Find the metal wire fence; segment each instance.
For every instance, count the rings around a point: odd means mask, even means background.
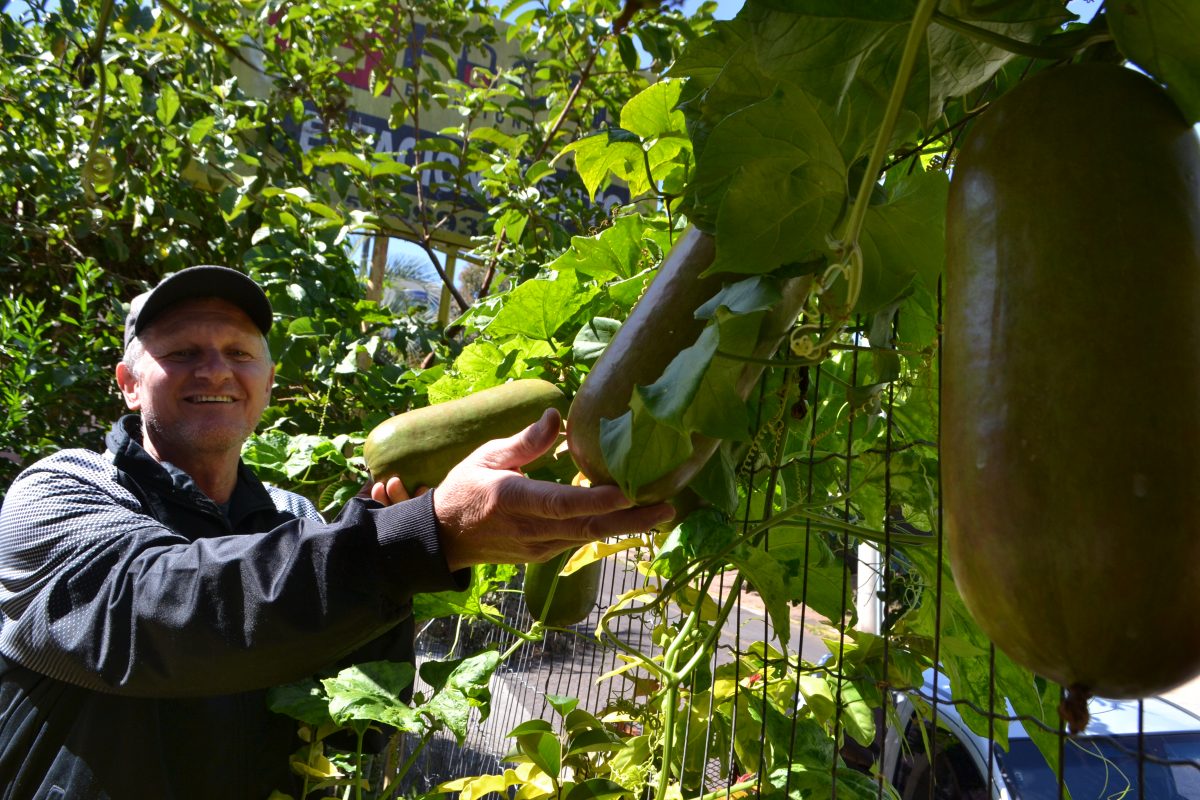
[[[816,367],[786,363],[770,372],[756,406],[758,436],[739,454],[741,503],[736,528],[744,540],[772,555],[782,570],[745,573],[729,560],[675,582],[647,567],[653,553],[636,547],[606,558],[596,607],[586,620],[519,647],[494,675],[489,716],[477,720],[462,745],[445,736],[424,749],[410,782],[422,792],[459,777],[502,772],[517,748],[507,733],[529,719],[557,720],[556,699],[569,696],[627,742],[644,736],[657,746],[670,725],[676,745],[669,775],[679,797],[914,798],[1138,798],[1142,800],[1200,800],[1200,719],[1161,698],[1123,702],[1092,701],[1092,726],[1073,736],[1059,710],[1063,690],[1017,667],[974,627],[954,587],[947,559],[938,454],[939,346],[901,356],[899,365],[880,362],[906,350],[898,319],[892,319],[886,349],[868,340],[864,322],[839,339],[840,354]],[[417,638],[423,659],[514,645],[516,634],[486,623],[438,619]],[[698,620],[715,628],[697,639],[691,672],[665,706],[662,677],[653,670],[680,636],[697,636],[685,623],[691,610],[707,602],[719,613]],[[531,621],[518,583],[494,601],[513,628],[527,630]],[[664,768],[654,747],[645,750],[646,777]],[[779,589],[755,586],[767,577],[786,586],[782,608]],[[614,603],[629,606],[630,613],[603,616]],[[655,797],[651,776],[635,790]],[[657,602],[664,587],[672,590],[672,602]],[[630,592],[645,587],[640,608]]]

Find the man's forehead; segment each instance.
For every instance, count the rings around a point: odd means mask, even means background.
[[[227,327],[260,339],[261,333],[256,325],[241,308],[227,301],[217,298],[197,298],[182,301],[174,304],[159,314],[142,333],[142,339],[151,338],[206,327]]]

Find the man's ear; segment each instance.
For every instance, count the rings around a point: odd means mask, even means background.
[[[119,362],[115,369],[116,380],[128,408],[134,411],[140,410],[140,384],[133,372],[124,362]]]

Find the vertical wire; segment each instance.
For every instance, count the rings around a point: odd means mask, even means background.
[[[791,368],[786,368],[784,373],[780,403],[778,440],[769,466],[769,475],[764,497],[762,518],[764,522],[772,516],[779,475],[779,465],[786,449],[787,437],[787,415],[785,411],[790,390]],[[764,611],[764,641],[763,654],[761,712],[763,721],[760,733],[761,762],[766,763],[769,696],[768,692],[769,674],[766,642],[773,622]],[[758,427],[762,425],[762,409],[765,395],[766,379],[760,382],[759,412]],[[747,475],[747,497],[753,490],[754,474],[752,469]],[[770,529],[764,533],[763,550],[770,552]],[[762,794],[764,770],[760,767],[757,782],[757,791]],[[790,614],[785,624],[789,629],[781,634],[776,631],[782,645],[784,637],[790,633]],[[781,647],[784,657],[784,673],[780,680],[786,680],[787,648]]]
[[[995,722],[996,718],[995,705],[996,698],[995,663],[996,651],[994,643],[989,643],[989,678],[988,711],[987,719],[988,727],[987,774],[987,785],[988,797],[991,798],[994,787],[994,780],[993,773],[995,762]]]
[[[812,503],[815,466],[815,452],[817,432],[817,422],[821,396],[821,368],[819,363],[813,367],[817,374],[813,381],[812,394],[813,402],[809,405],[808,413],[811,421],[808,451],[808,466],[806,480],[806,503]],[[811,520],[806,519],[804,524],[805,534],[805,543],[802,570],[800,631],[802,636],[806,625],[808,607],[807,594],[811,548],[812,527]],[[795,718],[798,714],[801,697],[798,684],[793,713],[793,745],[795,730]],[[785,796],[790,796],[792,770],[788,770],[785,786]],[[817,319],[819,328],[824,325],[824,314]],[[798,674],[803,662],[802,656],[798,661]]]
[[[849,535],[843,532],[841,536],[842,550],[842,617],[838,622],[838,649],[835,700],[834,731],[834,754],[831,765],[831,800],[837,800],[839,744],[841,737],[842,705],[842,693],[845,675],[842,663],[845,645],[846,611],[846,596],[848,591],[850,567],[848,560],[850,549]],[[843,504],[843,511],[848,522],[851,516],[851,502],[849,497],[853,489],[853,444],[854,426],[856,414],[852,407],[848,416],[848,421],[845,460],[845,489],[846,499]],[[857,383],[859,360],[859,351],[857,347],[851,351],[851,375],[850,386],[855,387]],[[854,326],[854,337],[858,339],[861,318],[856,314]],[[857,564],[858,569],[862,569],[862,564]]]
[[[798,728],[800,702],[802,697],[800,690],[800,681],[803,658],[803,627],[801,625],[799,639],[796,645],[796,690],[794,696],[788,750],[789,755],[794,752]],[[785,374],[784,385],[787,389],[783,398],[784,409],[782,417],[790,421],[792,416],[788,404],[791,398],[790,391],[794,377],[794,370],[789,369]],[[773,478],[778,475],[781,461],[786,450],[786,443],[789,437],[789,424],[785,421],[781,439],[781,444],[775,460]],[[806,371],[804,378],[798,385],[801,389],[797,396],[796,403],[807,403]],[[786,680],[790,663],[785,652],[783,679]],[[791,769],[787,773],[785,795],[790,791]],[[806,599],[802,590],[801,603]],[[808,406],[809,412],[812,413],[812,407]]]
[[[594,634],[599,625],[600,618],[613,598],[613,585],[615,581],[615,562],[619,555],[614,555],[602,561],[600,581],[601,593],[598,599],[599,606],[593,610],[594,624],[589,617],[589,627],[594,635],[589,643],[590,655],[588,670],[588,682],[586,698],[581,698],[581,705],[591,713],[599,714],[600,708],[598,700],[599,687],[595,679],[603,659],[601,648],[597,644]]]
[[[888,720],[887,707],[891,697],[889,675],[890,653],[890,637],[885,629],[887,618],[887,604],[892,578],[892,519],[891,515],[892,497],[892,461],[894,441],[894,422],[895,381],[890,381],[888,388],[888,406],[885,431],[884,516],[884,551],[882,584],[883,606],[880,618],[879,633],[883,641],[882,671],[881,680],[883,684],[883,705],[880,718],[881,725],[877,735],[879,743],[877,787],[877,800],[883,800],[886,778],[883,774],[883,768],[886,763],[886,751]],[[893,318],[890,342],[894,348],[899,338],[899,310]],[[858,583],[862,585],[861,578]]]
[[[939,400],[938,404],[936,438],[938,455],[937,462],[937,478],[938,494],[936,514],[935,615],[935,622],[933,656],[934,668],[931,726],[933,734],[930,738],[930,749],[929,758],[931,773],[930,796],[932,800],[936,781],[932,767],[936,760],[938,739],[936,734],[939,708],[939,679],[941,667],[940,656],[943,605],[944,519],[941,446],[942,424],[942,405],[940,401],[943,359],[942,335],[943,321],[943,278],[939,276],[937,288],[937,376]]]
[[[1145,758],[1144,719],[1144,699],[1138,699],[1138,722],[1137,745],[1138,751],[1137,770],[1138,796],[1139,800],[1146,800],[1145,789]]]
[[[726,797],[729,797],[728,787],[732,785],[738,777],[734,768],[736,757],[735,746],[737,734],[737,725],[740,715],[737,714],[738,684],[738,678],[740,674],[740,602],[736,608],[736,621],[735,625],[733,654],[734,660],[734,675],[730,732],[730,741],[728,757],[725,767],[726,771],[725,775]],[[725,585],[726,573],[721,576],[719,594],[723,601],[725,594]]]
[[[1057,782],[1057,800],[1062,800],[1066,797],[1065,774],[1065,744],[1066,740],[1065,727],[1065,721],[1063,720],[1060,711],[1058,726],[1058,759]],[[1066,688],[1060,686],[1060,700],[1059,709],[1066,700]]]

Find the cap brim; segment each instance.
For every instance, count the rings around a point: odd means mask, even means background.
[[[273,318],[272,308],[264,292],[254,281],[244,274],[227,267],[203,265],[182,270],[165,279],[149,293],[137,309],[132,334],[139,335],[159,315],[170,306],[183,300],[213,297],[225,300],[241,308],[264,335],[269,332]]]

